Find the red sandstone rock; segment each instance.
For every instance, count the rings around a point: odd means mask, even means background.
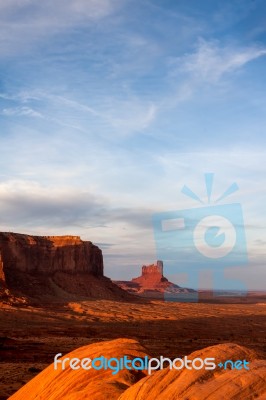
[[[35,273],[49,275],[59,271],[63,272],[74,273],[83,272],[90,273],[96,276],[103,276],[103,259],[101,250],[89,241],[82,241],[79,236],[32,236],[23,234],[11,233],[0,233],[0,251],[4,267],[4,271],[17,270],[22,272]]]
[[[155,287],[160,286],[163,284],[164,287],[166,283],[169,283],[167,279],[163,276],[163,263],[162,261],[158,261],[154,264],[153,264],[146,266],[142,266],[142,274],[140,277],[134,278],[133,277],[132,282],[138,283],[144,288],[150,288],[154,289]]]
[[[55,369],[53,363],[45,369],[17,392],[8,399],[13,400],[35,400],[39,399],[48,400],[96,400],[116,399],[128,388],[142,378],[146,376],[146,371],[142,371],[128,370],[124,368],[115,375],[111,369],[95,369],[85,370],[81,368],[77,370],[71,369],[68,362],[65,370]],[[82,359],[87,358],[94,359],[103,356],[109,359],[113,357],[119,359],[127,355],[128,359],[139,358],[143,358],[147,355],[145,350],[136,340],[130,339],[118,339],[111,341],[101,342],[85,346],[75,350],[63,357],[76,358]]]
[[[6,293],[7,288],[6,287],[6,280],[4,271],[3,266],[2,258],[1,257],[1,253],[0,255],[0,296],[3,297]]]
[[[206,399],[213,400],[249,400],[257,398],[265,399],[266,389],[266,360],[260,360],[255,352],[233,343],[225,343],[196,351],[187,356],[189,360],[214,358],[216,363],[228,360],[249,360],[249,370],[244,369],[238,370],[229,368],[225,370],[218,367],[212,370],[200,369],[170,369],[166,362],[165,368],[154,371],[151,375],[147,375],[147,370],[141,371],[128,370],[124,368],[114,375],[110,369],[88,370],[80,369],[72,370],[67,362],[65,371],[60,369],[55,370],[53,363],[45,369],[9,398],[11,400],[34,400],[38,399],[61,400],[103,400],[107,399],[114,400],[153,400],[157,399],[164,400],[202,400]],[[103,356],[109,359],[115,357],[119,359],[125,355],[130,359],[149,356],[139,342],[131,339],[119,339],[111,341],[101,342],[81,347],[64,356],[63,358],[88,358],[92,359]]]
[[[3,286],[5,286],[5,276],[3,268],[3,264],[1,256],[1,253],[0,256],[0,287]]]
[[[219,345],[213,346],[198,350],[189,355],[188,359],[193,360],[199,357],[203,360],[207,358],[215,358],[217,364],[220,362],[225,363],[226,360],[248,360],[249,364],[249,370],[243,369],[225,369],[217,367],[213,370],[205,370],[205,368],[198,370],[193,369],[191,370],[185,369],[178,370],[166,368],[158,371],[151,375],[144,378],[126,390],[117,400],[152,400],[156,399],[165,400],[195,400],[227,400],[231,399],[238,400],[249,400],[257,398],[265,399],[266,391],[266,361],[257,359],[256,353],[242,346],[232,343],[226,343]]]
[[[90,241],[82,241],[79,236],[32,236],[24,234],[1,232],[0,237],[0,295],[2,298],[8,295],[10,300],[10,292],[18,298],[22,298],[25,294],[26,296],[43,300],[45,296],[50,296],[58,298],[66,297],[68,294],[88,297],[113,299],[116,298],[125,299],[130,296],[112,283],[110,279],[103,276],[103,260],[102,251]]]
[[[168,298],[177,299],[178,296],[181,301],[180,294],[189,295],[196,292],[192,289],[183,288],[173,283],[169,282],[167,278],[163,274],[163,261],[158,260],[156,263],[146,266],[142,266],[142,274],[140,277],[134,278],[130,281],[114,281],[118,286],[124,290],[126,290],[130,293],[136,294],[143,297],[162,298]],[[193,297],[191,297],[191,301],[193,301]]]

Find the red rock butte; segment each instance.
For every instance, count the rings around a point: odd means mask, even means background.
[[[103,259],[101,250],[89,241],[82,241],[79,236],[32,236],[23,234],[11,233],[0,233],[0,252],[3,264],[4,271],[9,270],[18,270],[24,272],[33,272],[47,275],[59,271],[71,273],[84,272],[90,273],[96,276],[103,276]]]
[[[128,292],[142,297],[158,298],[163,299],[168,298],[176,299],[178,296],[184,300],[185,297],[193,302],[193,297],[196,292],[195,290],[187,288],[183,288],[169,281],[163,274],[163,261],[157,260],[155,263],[147,266],[145,265],[142,266],[142,273],[140,277],[134,278],[130,281],[114,281],[119,287]]]
[[[163,275],[163,262],[159,260],[158,259],[155,263],[147,266],[145,265],[142,266],[142,274],[140,277],[134,278],[133,277],[132,282],[139,283],[142,287],[149,288],[153,288],[160,284],[164,282],[167,282],[167,280]]]
[[[125,297],[128,294],[123,292],[114,285],[109,278],[104,277],[104,269],[102,252],[100,248],[95,245],[90,241],[84,241],[78,236],[37,236],[8,232],[0,232],[0,296],[7,295],[11,292],[20,295],[27,295],[31,297],[39,297],[42,295],[49,295],[59,297],[69,293],[85,296],[101,298]]]

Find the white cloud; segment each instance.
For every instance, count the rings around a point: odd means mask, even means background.
[[[80,188],[68,186],[42,185],[35,181],[23,180],[10,180],[0,183],[0,198],[1,212],[0,221],[13,225],[24,223],[28,226],[33,226],[38,227],[39,223],[43,225],[56,227],[59,226],[68,228],[72,226],[101,226],[113,224],[117,224],[132,229],[132,227],[145,228],[149,222],[149,218],[150,210],[143,207],[138,207],[133,209],[122,204],[117,205],[112,201],[110,195],[102,195]]]
[[[149,127],[156,117],[157,109],[156,105],[152,102],[140,98],[130,93],[123,100],[119,98],[119,94],[112,97],[103,97],[100,105],[96,107],[66,96],[55,94],[51,92],[39,90],[23,91],[12,95],[0,93],[0,98],[20,104],[19,106],[15,107],[4,108],[0,114],[7,116],[20,116],[39,117],[62,126],[77,130],[83,132],[88,132],[87,122],[88,118],[92,118],[94,129],[100,123],[108,127],[108,137],[111,128],[114,134],[119,137],[130,135],[143,130]],[[44,102],[45,106],[41,113],[33,109],[35,104],[39,105]],[[97,134],[100,136],[106,136],[105,130],[101,127],[101,131]],[[68,122],[69,117],[75,120],[75,124]],[[83,121],[85,116],[85,124]],[[27,106],[32,104],[32,107]]]
[[[168,79],[173,89],[171,94],[166,98],[161,101],[161,105],[165,108],[175,108],[178,104],[189,101],[195,96],[200,88],[200,96],[202,96],[204,89],[212,86],[215,90],[215,97],[220,93],[223,94],[230,89],[230,83],[232,80],[224,78],[234,78],[236,73],[243,68],[249,63],[257,59],[266,55],[266,48],[259,47],[255,45],[247,47],[240,47],[232,44],[223,46],[217,41],[207,41],[200,39],[194,52],[187,53],[179,57],[173,58],[169,58],[168,63],[169,70],[168,73]],[[178,80],[178,85],[175,84]]]
[[[44,2],[38,2],[31,0],[23,0],[19,1],[15,0],[0,0],[0,56],[19,54],[25,50],[30,49],[32,45],[39,41],[72,27],[77,24],[81,25],[90,22],[97,21],[112,14],[119,4],[120,0],[110,1],[112,0],[48,0]]]
[[[180,70],[185,72],[192,76],[196,81],[214,83],[218,82],[225,74],[236,71],[250,62],[262,56],[266,55],[266,48],[253,47],[239,48],[232,46],[220,46],[218,42],[214,41],[208,42],[204,40],[200,40],[197,50],[194,53],[188,54],[178,59],[176,64]]]
[[[2,115],[7,116],[13,117],[14,116],[26,116],[30,117],[43,118],[43,115],[39,112],[29,107],[22,106],[24,107],[6,108],[4,108],[1,113]]]
[[[110,101],[110,106],[104,112],[104,119],[115,129],[117,134],[123,136],[131,134],[145,129],[149,127],[154,120],[156,116],[157,107],[152,103],[148,103],[139,99],[130,98],[130,99],[124,101],[120,101],[113,99],[112,104]]]
[[[89,114],[101,120],[109,126],[114,128],[118,136],[124,136],[149,127],[155,118],[157,109],[155,103],[144,101],[137,97],[130,94],[128,94],[126,99],[121,100],[116,98],[116,96],[109,98],[106,97],[102,99],[101,105],[96,108],[72,99],[47,93],[42,93],[40,96],[60,105],[82,113]]]
[[[105,0],[47,0],[44,2],[37,2],[33,0],[9,0],[8,2],[4,0],[0,0],[0,4],[1,18],[6,17],[15,18],[20,13],[25,12],[24,16],[29,19],[33,15],[41,21],[51,24],[56,21],[64,25],[76,19],[82,19],[86,18],[93,19],[98,19],[110,14],[118,3],[117,1]],[[31,22],[36,24],[36,20]]]

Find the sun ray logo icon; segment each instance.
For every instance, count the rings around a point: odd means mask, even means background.
[[[208,199],[208,204],[212,203],[211,202],[211,196],[213,188],[214,174],[215,173],[207,173],[203,175],[205,176],[205,182],[207,195]],[[239,188],[237,184],[233,182],[230,186],[219,198],[214,201],[214,203],[217,203],[223,200],[227,197],[236,192]],[[185,185],[184,186],[181,191],[184,194],[192,199],[197,201],[202,204],[204,204],[204,203],[190,188]]]

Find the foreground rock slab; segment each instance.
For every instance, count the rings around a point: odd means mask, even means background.
[[[81,400],[85,399],[96,400],[152,400],[156,399],[169,400],[185,399],[214,400],[232,399],[237,400],[250,400],[254,398],[263,398],[266,393],[266,361],[259,360],[255,352],[233,343],[227,343],[199,350],[189,355],[189,359],[213,357],[220,362],[224,362],[229,359],[234,361],[245,359],[249,361],[249,370],[225,370],[217,368],[213,370],[176,370],[167,368],[154,372],[151,376],[143,371],[131,371],[124,369],[114,376],[111,370],[72,370],[69,366],[64,370],[54,370],[54,365],[51,365],[34,378],[8,399],[11,400],[31,400],[35,399],[58,400]],[[144,358],[147,354],[145,350],[136,340],[128,339],[118,339],[89,345],[79,348],[66,355],[65,357],[92,358],[103,356],[120,358],[126,355],[131,359],[137,357]]]

